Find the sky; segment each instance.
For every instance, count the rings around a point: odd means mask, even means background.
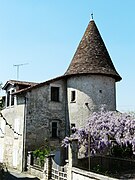
[[[0,82],[4,84],[11,79],[17,79],[17,67],[14,65],[19,65],[19,75],[18,80],[37,82],[42,82],[64,74],[70,63],[80,41],[91,18],[91,13],[93,13],[95,22],[98,28],[117,71],[121,75],[122,80],[116,84],[117,102],[117,109],[121,111],[135,111],[135,79],[134,81],[135,73],[135,9],[134,11],[135,4],[135,0],[60,0],[0,0],[0,76]]]

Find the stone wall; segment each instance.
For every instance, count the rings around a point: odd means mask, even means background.
[[[72,77],[67,80],[68,96],[68,107],[70,123],[76,125],[76,127],[81,127],[86,125],[87,121],[87,119],[92,112],[97,111],[102,107],[100,106],[105,105],[108,110],[116,110],[116,100],[115,83],[115,79],[111,78],[111,77],[95,75],[82,75],[80,76],[76,76]],[[72,103],[71,98],[71,92],[75,90],[76,96],[76,98]]]
[[[5,120],[3,120],[3,118],[4,116],[8,124],[5,123],[4,132],[3,136],[1,133],[0,141],[1,149],[0,151],[2,152],[1,156],[3,156],[3,159],[1,161],[5,162],[9,169],[10,168],[16,168],[20,171],[22,170],[23,148],[23,137],[24,111],[24,105],[15,105],[4,109],[1,112],[3,116],[1,117],[0,118],[0,123]],[[16,131],[15,122],[16,119],[18,122],[17,129],[19,135],[13,132]]]
[[[42,147],[46,145],[47,141],[49,141],[51,145],[59,145],[60,141],[65,137],[66,128],[66,90],[65,81],[63,80],[58,80],[60,81],[55,81],[50,83],[46,83],[40,87],[31,90],[31,92],[27,93],[27,102],[26,131],[26,146],[27,150],[34,150],[40,147]],[[54,86],[59,87],[60,93],[59,97],[59,102],[57,102],[51,101],[50,95],[51,86]],[[51,137],[52,132],[51,131],[51,123],[55,120],[58,124],[58,138],[55,138],[57,139]]]
[[[71,179],[76,180],[80,179],[78,180],[96,180],[94,179],[99,180],[117,180],[119,179],[113,178],[99,174],[91,172],[86,171],[79,168],[80,169],[72,167],[72,178]]]
[[[41,179],[41,180],[45,180],[45,174],[42,169],[31,166],[30,165],[28,172],[30,174]]]

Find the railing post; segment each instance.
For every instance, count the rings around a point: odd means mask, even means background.
[[[49,154],[51,155],[46,156],[46,168],[45,166],[46,172],[46,179],[49,180],[51,179],[52,175],[52,158],[56,155],[53,154]]]
[[[28,151],[27,162],[27,164],[28,170],[30,166],[33,165],[33,152],[32,151]]]
[[[72,180],[72,167],[77,165],[78,161],[78,139],[72,139],[71,137],[70,142],[70,143],[68,147],[68,174],[67,175],[70,180]]]
[[[72,166],[76,166],[78,162],[78,139],[72,139]]]

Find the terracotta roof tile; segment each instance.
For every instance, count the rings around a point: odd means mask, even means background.
[[[120,75],[117,72],[112,62],[108,52],[103,41],[101,36],[94,21],[92,20],[91,20],[83,36],[72,60],[65,74],[66,75],[88,74],[101,74],[113,77],[116,81],[120,81],[121,79]]]
[[[16,85],[20,85],[25,86],[29,87],[27,86],[33,86],[38,84],[39,83],[31,82],[22,81],[14,80],[10,80],[8,81],[7,81],[5,85],[4,85],[2,89],[4,89],[5,90],[9,84]]]

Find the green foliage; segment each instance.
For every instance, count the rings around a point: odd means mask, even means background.
[[[102,169],[100,165],[98,165],[100,164],[96,165],[93,169],[94,172],[98,173],[102,172]]]
[[[111,154],[116,157],[123,158],[131,158],[133,156],[132,145],[128,144],[127,146],[125,145],[121,146],[119,145],[113,147],[111,151]]]
[[[41,147],[43,148],[35,149],[37,150],[33,151],[33,154],[36,159],[38,164],[42,166],[44,165],[44,161],[47,155],[48,155],[55,149],[52,145],[51,147],[47,146],[45,148]]]
[[[42,161],[44,159],[46,155],[49,155],[50,151],[50,149],[48,148],[44,148],[46,149],[41,150],[43,149],[35,149],[37,150],[33,151],[33,155],[37,158],[38,156]]]
[[[98,164],[96,165],[90,170],[96,173],[104,175],[104,176],[117,177],[118,173],[117,169],[115,167],[113,168],[112,166],[112,170],[103,169],[101,165]]]

